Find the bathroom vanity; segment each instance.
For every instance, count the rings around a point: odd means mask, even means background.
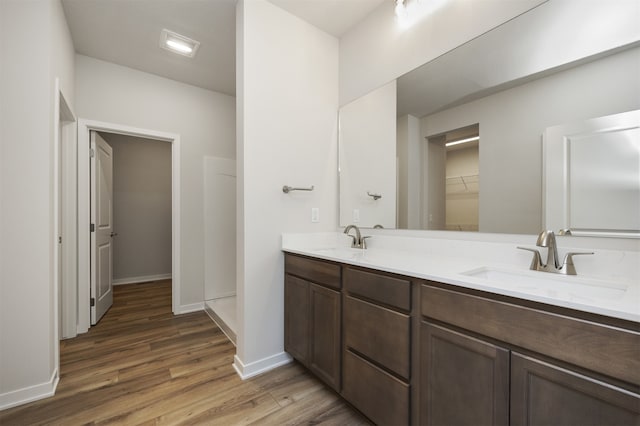
[[[486,291],[475,287],[472,276],[467,287],[457,278],[438,281],[419,272],[398,273],[398,264],[384,268],[384,254],[351,249],[301,250],[285,248],[285,350],[376,424],[533,424],[638,424],[640,420],[640,324],[631,313],[612,316],[558,304],[540,302],[540,298],[515,297],[506,291]]]

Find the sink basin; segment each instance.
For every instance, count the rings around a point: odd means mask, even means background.
[[[559,299],[574,301],[615,300],[624,298],[628,289],[626,285],[557,274],[534,271],[512,271],[493,268],[483,267],[461,273],[464,275],[485,280],[488,286],[524,293]]]
[[[363,249],[350,248],[346,247],[339,247],[341,248],[336,248],[318,249],[312,250],[315,254],[323,256],[327,256],[335,258],[342,258],[351,259],[356,258],[362,256]]]

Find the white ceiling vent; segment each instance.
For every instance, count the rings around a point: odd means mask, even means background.
[[[188,57],[193,58],[199,48],[200,42],[166,29],[161,30],[160,47],[175,53]]]

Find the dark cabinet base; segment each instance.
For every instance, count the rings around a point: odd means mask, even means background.
[[[379,425],[599,425],[640,425],[640,338],[638,323],[611,323],[594,316],[587,318],[557,307],[548,310],[544,305],[429,281],[418,282],[408,277],[294,255],[285,255],[285,350],[370,419]]]
[[[512,353],[511,378],[512,382],[511,397],[511,425],[518,425],[599,426],[610,425],[640,425],[640,396],[566,369],[517,353]]]
[[[339,392],[341,387],[341,293],[333,288],[340,288],[340,266],[333,264],[296,256],[285,256],[285,284],[284,288],[285,304],[284,309],[285,335],[284,348],[292,356],[308,368],[333,389]]]
[[[407,425],[409,421],[409,386],[405,383],[387,373],[350,351],[345,351],[343,368],[343,397],[378,425]]]
[[[284,310],[285,318],[285,338],[284,347],[287,352],[303,364],[307,365],[309,350],[309,317],[308,313],[309,309],[309,282],[290,275],[286,275],[284,288],[285,304]]]
[[[421,327],[422,364],[420,385],[421,393],[421,424],[430,425],[508,425],[509,419],[509,350],[494,345],[424,321]]]
[[[353,350],[393,372],[408,381],[410,377],[410,319],[408,315],[375,305],[346,295],[344,299],[344,311],[343,315],[345,347]]]
[[[336,391],[340,391],[341,343],[340,337],[341,297],[339,292],[310,283],[309,291],[310,301],[310,315],[311,319],[309,367],[312,371]]]

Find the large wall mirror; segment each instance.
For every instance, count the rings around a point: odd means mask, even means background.
[[[342,107],[340,113],[340,226],[355,223],[363,227],[373,227],[534,234],[546,226],[543,186],[544,169],[542,139],[546,129],[640,109],[640,29],[630,36],[629,32],[621,34],[615,14],[624,2],[594,2],[587,8],[577,3],[551,0]],[[640,190],[640,164],[637,169],[635,192]],[[637,138],[638,131],[624,132]],[[609,223],[618,220],[608,216]]]

